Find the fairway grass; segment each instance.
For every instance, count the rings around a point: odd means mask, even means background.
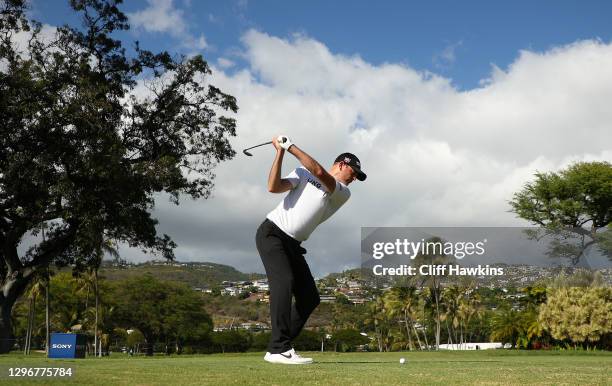
[[[472,385],[476,384],[499,385],[513,384],[570,385],[612,385],[612,353],[603,352],[549,351],[489,351],[464,352],[404,352],[382,353],[302,353],[314,358],[316,363],[311,365],[293,366],[269,364],[263,361],[263,353],[246,353],[182,356],[128,357],[123,354],[114,354],[109,357],[73,360],[47,359],[41,354],[27,357],[18,354],[0,355],[1,383],[25,385],[60,384],[105,385],[330,385],[356,385],[461,384]],[[17,367],[73,367],[73,377],[69,379],[47,378],[7,378],[8,366]],[[398,360],[406,357],[406,363],[402,366]]]

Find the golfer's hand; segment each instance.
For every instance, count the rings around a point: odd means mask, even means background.
[[[290,137],[288,137],[284,135],[279,135],[276,140],[277,140],[278,145],[282,148],[286,150],[289,150],[290,146],[294,145],[293,144],[289,138]]]
[[[272,139],[272,143],[276,150],[279,151],[284,151],[284,149],[283,149],[278,141],[278,138],[280,137],[275,137],[273,138]]]

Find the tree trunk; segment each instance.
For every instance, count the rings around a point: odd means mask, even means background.
[[[436,309],[436,332],[435,336],[436,344],[436,350],[439,350],[440,340],[441,325],[440,321],[439,298],[439,296],[438,292],[439,288],[435,287],[433,288],[434,292],[434,296]]]
[[[25,278],[21,275],[19,275],[14,272],[13,274],[8,273],[4,279],[2,287],[0,291],[0,354],[7,354],[13,346],[14,340],[11,316],[13,307],[17,299],[25,290],[31,278],[31,275]]]
[[[414,323],[412,323],[412,327],[414,331],[419,346],[419,350],[423,350],[420,338],[419,339],[418,331],[417,331]]]
[[[95,269],[94,272],[94,280],[95,302],[95,322],[94,331],[96,345],[95,343],[95,346],[97,350],[98,326],[98,309],[99,299],[98,286],[97,273],[97,269]],[[100,345],[99,355],[101,358],[102,354],[101,349],[101,343]]]
[[[148,340],[147,343],[146,356],[153,356],[154,354],[154,344],[152,341],[150,344]]]
[[[49,353],[50,333],[50,306],[49,301],[50,281],[49,268],[47,268],[47,281],[45,287],[45,321],[46,329],[45,348],[47,357]]]
[[[379,352],[383,352],[383,351],[382,332],[380,332],[379,333],[378,328],[376,328],[376,333],[378,342]],[[336,351],[335,349],[334,351]]]
[[[423,330],[423,335],[425,343],[425,345],[428,351],[429,351],[429,345],[427,337],[427,333],[425,329],[425,326],[422,327],[424,327]]]
[[[45,297],[45,325],[46,329],[45,348],[47,358],[49,354],[50,334],[50,315],[49,313],[50,309],[49,302],[50,280],[50,269],[47,265],[46,274]],[[45,233],[45,225],[41,226],[42,232],[42,236],[43,244],[46,240]]]
[[[33,303],[34,299],[30,298],[29,302],[28,313],[28,321],[26,331],[26,335],[24,351],[24,355],[28,355],[30,352],[30,346],[33,323],[32,318],[33,320]]]
[[[6,301],[3,301],[0,306],[0,353],[5,354],[9,352],[13,345],[14,337],[12,332],[11,313],[13,304]]]
[[[453,341],[450,328],[448,322],[448,320],[445,321],[445,322],[447,329],[448,336],[448,340],[449,344],[453,345]]]
[[[74,240],[79,225],[70,228],[66,234],[57,238],[54,243],[38,255],[33,257],[31,261],[26,265],[20,262],[17,252],[17,240],[23,233],[16,236],[13,234],[0,248],[3,248],[0,263],[6,265],[3,275],[0,279],[0,354],[4,354],[9,352],[13,345],[13,340],[11,315],[13,307],[18,298],[22,295],[33,278],[35,273],[43,269],[47,269],[50,262],[67,248]]]
[[[414,345],[412,339],[409,325],[408,318],[406,310],[404,310],[404,321],[406,329],[408,340],[409,348],[410,350],[414,350]]]

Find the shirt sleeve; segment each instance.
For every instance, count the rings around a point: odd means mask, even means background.
[[[350,191],[347,186],[340,183],[340,182],[336,181],[336,187],[333,193],[331,194],[330,199],[333,203],[335,206],[339,207],[345,203],[350,197]]]
[[[290,174],[283,178],[287,180],[292,184],[293,188],[297,187],[303,174],[299,168],[293,170]]]
[[[321,219],[320,223],[324,222],[336,212],[350,197],[350,191],[347,186],[340,183],[341,182],[336,181],[336,187],[334,191],[329,198],[330,200],[330,205],[328,205]]]

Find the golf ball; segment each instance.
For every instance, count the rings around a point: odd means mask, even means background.
[[[399,362],[401,363],[399,364],[404,364],[405,362],[405,358],[401,358]]]

